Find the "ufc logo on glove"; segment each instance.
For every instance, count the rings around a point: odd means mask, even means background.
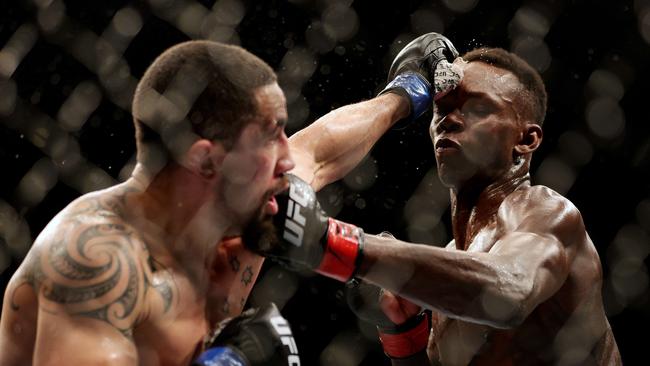
[[[296,185],[291,185],[290,188],[285,225],[285,229],[283,233],[283,238],[295,246],[299,248],[302,244],[304,233],[304,228],[306,221],[305,217],[300,213],[300,209],[307,207],[308,201],[308,197],[298,189]]]
[[[281,341],[284,345],[288,347],[290,354],[287,359],[289,366],[300,366],[300,359],[299,359],[297,346],[288,323],[287,320],[280,316],[277,316],[270,319],[272,326],[281,337]]]

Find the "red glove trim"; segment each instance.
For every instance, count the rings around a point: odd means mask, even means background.
[[[329,218],[327,241],[322,261],[316,271],[321,274],[341,281],[348,281],[353,275],[359,262],[363,237],[363,230],[353,225]]]
[[[429,315],[424,312],[419,323],[412,328],[403,332],[394,334],[388,333],[381,329],[378,329],[379,333],[379,338],[386,355],[391,358],[406,358],[426,349],[429,337]]]

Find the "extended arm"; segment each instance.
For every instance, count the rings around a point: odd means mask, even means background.
[[[291,173],[306,181],[317,191],[325,185],[341,178],[359,163],[381,136],[394,124],[401,119],[411,120],[418,117],[431,107],[434,96],[439,96],[454,88],[461,76],[457,74],[441,83],[434,75],[438,63],[448,65],[459,54],[448,39],[436,33],[428,33],[412,41],[397,55],[391,66],[388,77],[389,83],[379,96],[373,99],[334,110],[290,138],[290,148],[297,167]]]
[[[565,281],[576,250],[574,244],[585,232],[579,212],[568,201],[554,197],[546,197],[546,202],[535,207],[527,206],[508,213],[508,219],[517,223],[508,228],[507,232],[492,248],[488,253],[449,250],[423,245],[405,243],[395,239],[366,235],[363,263],[359,272],[364,279],[388,289],[423,306],[436,309],[451,317],[501,328],[511,328],[521,323],[535,307],[555,293]]]
[[[383,134],[397,121],[407,116],[409,112],[408,100],[395,93],[388,93],[366,101],[342,107],[332,111],[319,119],[309,126],[293,135],[289,140],[292,156],[296,163],[296,168],[291,172],[311,184],[317,191],[325,185],[341,178],[358,164]]]

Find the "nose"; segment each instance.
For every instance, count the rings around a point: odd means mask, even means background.
[[[291,170],[295,167],[295,163],[291,156],[287,137],[284,131],[280,139],[280,148],[278,162],[277,160],[275,171],[275,175],[281,175]]]
[[[446,115],[439,121],[435,127],[436,134],[449,133],[461,131],[464,127],[463,117],[459,109],[456,109],[450,113]]]

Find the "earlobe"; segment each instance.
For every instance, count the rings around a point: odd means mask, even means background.
[[[543,136],[542,129],[538,124],[528,123],[525,129],[520,136],[519,142],[514,148],[515,155],[525,155],[534,152],[538,148],[541,143]]]

